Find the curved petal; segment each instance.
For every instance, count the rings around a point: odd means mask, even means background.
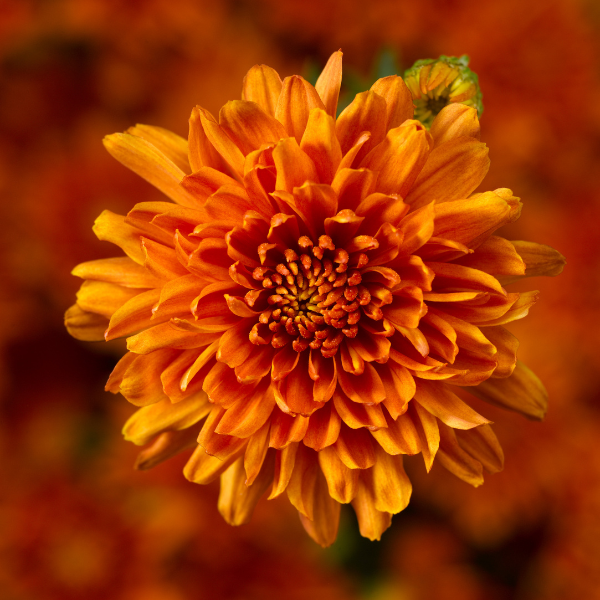
[[[339,50],[330,56],[323,70],[319,76],[315,85],[315,88],[323,103],[327,114],[334,118],[336,117],[337,107],[342,77],[342,59],[343,53]]]
[[[386,103],[386,131],[397,127],[409,119],[413,119],[413,102],[411,93],[401,77],[396,75],[392,75],[379,79],[372,85],[371,90],[385,99]]]
[[[255,102],[261,107],[264,112],[271,116],[275,117],[275,112],[282,87],[282,82],[277,72],[267,65],[256,65],[251,68],[243,79],[242,92],[242,99]]]

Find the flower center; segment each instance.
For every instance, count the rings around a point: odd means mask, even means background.
[[[283,252],[284,260],[273,266],[260,266],[253,270],[253,278],[262,283],[263,288],[271,292],[267,299],[268,308],[259,315],[259,322],[250,335],[252,343],[260,343],[259,323],[272,333],[271,343],[274,348],[281,348],[291,341],[294,350],[300,352],[307,349],[319,349],[324,357],[334,356],[344,337],[354,338],[358,332],[357,324],[362,314],[361,307],[371,304],[371,295],[366,287],[362,285],[361,269],[369,263],[366,253],[356,252],[351,255],[346,249],[336,247],[329,235],[321,235],[316,245],[307,235],[298,239],[296,248],[288,248]],[[260,244],[258,251],[262,263],[274,244]]]

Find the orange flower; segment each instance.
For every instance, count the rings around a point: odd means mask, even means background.
[[[409,501],[412,486],[404,471],[402,455],[422,453],[428,470],[436,455],[445,467],[473,485],[481,485],[483,468],[492,473],[502,468],[502,451],[488,421],[456,394],[463,386],[482,399],[539,419],[546,410],[546,393],[536,376],[516,360],[517,341],[502,325],[525,316],[538,293],[507,293],[503,285],[530,275],[557,275],[565,261],[554,249],[534,243],[508,241],[492,233],[520,215],[521,202],[506,189],[474,194],[490,166],[486,146],[480,142],[477,110],[455,102],[442,110],[428,130],[413,118],[412,94],[398,75],[380,79],[335,118],[341,77],[341,51],[333,54],[314,87],[297,75],[282,80],[269,66],[253,66],[243,81],[242,100],[228,102],[216,118],[198,106],[191,112],[189,141],[159,128],[140,125],[105,139],[108,151],[175,201],[138,203],[126,217],[105,211],[94,224],[97,237],[119,245],[128,256],[79,264],[73,274],[86,279],[65,319],[71,334],[84,341],[127,337],[128,352],[117,364],[106,386],[140,408],[123,427],[126,439],[148,447],[139,455],[137,467],[148,468],[187,448],[195,448],[183,472],[189,480],[205,484],[221,476],[220,511],[231,524],[245,523],[265,490],[271,499],[286,491],[309,534],[322,546],[336,538],[341,503],[353,503],[362,536],[377,539]]]

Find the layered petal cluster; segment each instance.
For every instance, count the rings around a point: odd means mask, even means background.
[[[225,103],[217,118],[198,106],[192,111],[188,141],[160,128],[140,125],[104,140],[109,153],[162,191],[172,201],[139,203],[125,217],[105,211],[95,223],[96,236],[119,246],[126,256],[80,264],[73,273],[85,280],[65,320],[72,335],[85,341],[126,337],[128,352],[117,364],[106,386],[140,408],[123,427],[126,439],[145,447],[136,465],[146,469],[183,450],[194,448],[183,472],[190,481],[204,484],[221,477],[220,511],[231,524],[246,523],[260,497],[287,494],[308,533],[323,546],[336,538],[341,503],[352,503],[362,535],[376,540],[409,501],[412,487],[403,467],[403,456],[421,453],[429,470],[436,456],[446,468],[474,486],[483,483],[483,472],[502,469],[502,451],[487,419],[468,405],[464,391],[536,419],[547,409],[543,385],[516,357],[518,342],[503,326],[526,315],[538,292],[510,293],[502,286],[529,275],[558,274],[564,261],[558,252],[539,244],[509,241],[493,233],[519,216],[521,204],[508,188],[474,194],[490,167],[486,145],[480,142],[476,109],[455,102],[441,111],[429,131],[413,115],[412,94],[398,75],[380,79],[335,118],[341,78],[341,51],[333,54],[314,87],[298,75],[284,78],[265,65],[252,67],[243,81],[242,99]]]

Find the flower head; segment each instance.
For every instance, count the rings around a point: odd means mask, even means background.
[[[413,114],[411,91],[398,75],[380,79],[335,118],[341,77],[341,51],[333,54],[314,87],[298,75],[284,78],[265,65],[252,67],[243,81],[242,99],[226,103],[217,119],[199,106],[192,111],[188,141],[159,128],[139,125],[105,140],[106,148],[120,161],[163,191],[173,202],[138,203],[125,218],[105,211],[95,223],[96,236],[120,246],[127,256],[80,264],[73,273],[86,280],[65,319],[71,334],[83,340],[127,338],[128,353],[117,364],[106,386],[140,408],[124,426],[125,438],[145,447],[136,466],[146,469],[189,447],[194,450],[183,471],[189,480],[205,484],[221,476],[220,512],[233,525],[247,521],[260,497],[268,490],[270,499],[286,491],[309,534],[323,546],[335,540],[341,503],[353,503],[362,535],[376,540],[409,501],[412,487],[403,467],[403,456],[421,453],[429,470],[436,456],[447,469],[476,486],[483,482],[482,472],[502,469],[502,451],[488,421],[463,399],[462,387],[488,401],[539,419],[546,410],[546,394],[537,377],[516,360],[517,340],[502,326],[526,315],[538,292],[508,293],[502,285],[530,275],[557,274],[564,259],[550,247],[526,242],[509,242],[493,232],[519,216],[521,203],[508,189],[473,194],[490,167],[486,146],[480,142],[477,110],[456,102],[442,109],[428,130]]]
[[[404,73],[404,79],[413,96],[415,109],[414,118],[419,120],[429,129],[434,120],[444,107],[452,103],[459,103],[476,108],[479,117],[483,110],[482,98],[477,75],[468,68],[469,59],[467,55],[459,57],[449,57],[441,55],[439,59],[424,59],[416,61],[414,65]]]

